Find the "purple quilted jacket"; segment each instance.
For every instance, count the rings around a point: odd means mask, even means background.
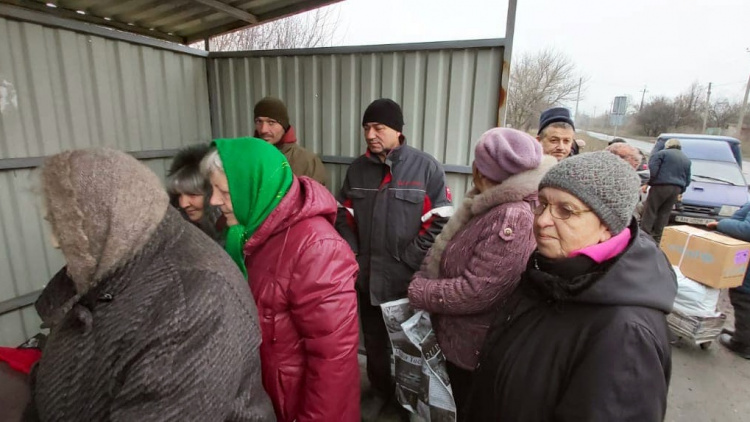
[[[494,312],[517,286],[530,255],[536,246],[533,234],[533,208],[537,200],[537,187],[541,177],[554,163],[546,158],[539,168],[516,175],[480,194],[475,190],[468,194],[461,207],[448,222],[425,259],[419,272],[413,276],[409,289],[409,300],[414,308],[430,311],[439,343],[448,361],[464,369],[474,370],[483,342]]]

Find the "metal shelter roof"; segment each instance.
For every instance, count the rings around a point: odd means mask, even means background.
[[[147,0],[0,0],[0,3],[18,6],[51,16],[94,24],[113,29],[147,36],[182,44],[188,44],[245,27],[259,24],[320,7],[337,2],[342,0]]]

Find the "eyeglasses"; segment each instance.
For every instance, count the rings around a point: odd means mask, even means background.
[[[556,219],[565,220],[569,219],[573,215],[579,216],[580,215],[589,212],[593,211],[589,209],[583,210],[575,210],[563,205],[555,204],[547,204],[541,203],[533,209],[534,215],[541,216],[548,207],[549,207],[551,216]]]

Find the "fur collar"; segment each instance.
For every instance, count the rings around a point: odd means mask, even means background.
[[[467,193],[460,208],[452,216],[436,239],[425,262],[425,269],[430,278],[439,278],[440,264],[443,252],[452,238],[459,232],[473,219],[502,204],[522,201],[526,198],[537,193],[539,184],[542,178],[558,161],[552,156],[544,155],[541,164],[535,169],[513,175],[501,183],[481,193],[474,189]]]

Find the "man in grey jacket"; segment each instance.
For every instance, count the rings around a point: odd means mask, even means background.
[[[389,338],[379,304],[406,297],[411,277],[420,266],[426,253],[452,213],[453,209],[442,166],[435,158],[408,145],[402,131],[404,121],[400,105],[389,99],[379,99],[370,104],[363,115],[362,123],[368,152],[356,159],[350,166],[338,197],[339,207],[336,224],[337,229],[355,252],[360,270],[357,286],[365,349],[367,354],[367,374],[376,396],[384,400],[389,400],[395,391],[390,373]]]
[[[650,178],[648,184],[650,186],[640,227],[645,232],[651,235],[658,244],[664,228],[667,224],[673,207],[678,201],[680,196],[691,182],[691,161],[681,150],[681,145],[679,139],[669,139],[665,145],[665,149],[658,152],[651,156],[649,163]]]

